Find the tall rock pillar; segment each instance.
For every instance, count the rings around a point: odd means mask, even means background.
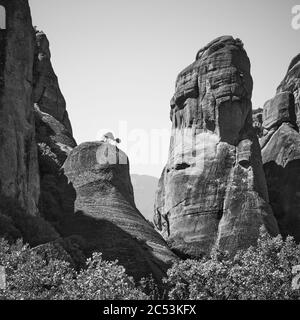
[[[253,82],[250,73],[250,63],[241,41],[226,35],[213,41],[198,52],[195,61],[181,72],[177,78],[175,94],[171,101],[171,110],[172,132],[168,162],[162,174],[157,191],[154,222],[156,226],[171,247],[181,254],[196,257],[209,253],[214,246],[232,253],[238,249],[254,243],[257,239],[261,225],[265,225],[269,232],[275,234],[279,231],[268,201],[268,195],[263,170],[259,143],[252,125],[252,108],[251,99]]]

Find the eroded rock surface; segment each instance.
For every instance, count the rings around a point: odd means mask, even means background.
[[[253,117],[253,127],[256,133],[256,134],[259,138],[263,136],[263,127],[262,125],[263,121],[263,117],[262,112],[263,114],[263,110],[264,109],[260,108],[252,111]]]
[[[265,174],[267,182],[270,201],[275,216],[278,222],[280,233],[284,236],[290,235],[295,237],[296,241],[300,241],[300,140],[300,136],[298,127],[300,116],[300,54],[292,60],[286,76],[278,88],[275,97],[265,103],[263,111],[263,124],[264,134],[260,141]]]
[[[64,170],[66,175],[76,191],[75,216],[67,222],[69,234],[78,234],[85,239],[90,251],[101,251],[106,259],[118,259],[126,268],[128,272],[138,278],[151,273],[160,280],[166,269],[176,257],[167,247],[165,242],[162,238],[146,220],[138,210],[135,205],[132,185],[130,180],[128,159],[124,152],[109,143],[99,142],[89,142],[80,145],[71,151],[64,165]]]
[[[35,34],[34,71],[33,95],[34,101],[34,110],[36,130],[36,141],[38,149],[39,168],[40,176],[40,188],[39,207],[41,215],[58,228],[64,215],[74,212],[75,190],[68,183],[67,179],[64,175],[62,167],[70,151],[77,145],[75,140],[72,135],[72,129],[66,109],[66,103],[59,86],[58,80],[51,63],[51,56],[49,42],[46,35],[41,31],[35,30]]]
[[[49,43],[44,33],[36,30],[32,26],[30,11],[27,0],[0,0],[0,4],[5,6],[7,13],[7,30],[0,30],[0,196],[1,200],[0,217],[1,223],[0,234],[10,240],[20,237],[45,253],[47,257],[61,257],[66,260],[70,258],[76,267],[81,266],[82,262],[95,251],[101,251],[106,259],[113,260],[118,259],[136,279],[152,274],[160,282],[170,264],[176,257],[168,248],[164,240],[145,219],[136,208],[129,173],[128,157],[121,151],[112,146],[93,143],[87,143],[77,147],[73,136],[64,98],[60,90],[57,78],[51,65]],[[100,161],[111,155],[126,162],[108,165]],[[65,176],[64,169],[68,172]]]
[[[61,123],[52,116],[41,111],[38,105],[35,106],[36,140],[38,148],[39,169],[40,177],[40,189],[39,206],[40,212],[44,218],[51,222],[54,226],[58,227],[61,220],[66,215],[74,212],[75,191],[73,187],[69,185],[68,181],[62,169],[62,167],[68,155],[77,144],[72,136],[62,123]]]
[[[51,55],[49,47],[49,42],[46,35],[41,31],[36,31],[36,48],[34,81],[34,100],[38,105],[41,111],[53,116],[57,120],[72,134],[72,129],[66,108],[66,103],[59,86],[57,77],[53,69],[51,62]]]
[[[195,62],[182,71],[177,78],[175,94],[171,101],[171,110],[172,132],[168,162],[162,174],[156,198],[155,215],[154,219],[156,226],[171,247],[179,253],[197,257],[210,252],[214,245],[233,254],[238,249],[254,243],[257,239],[260,225],[265,225],[269,232],[275,234],[279,231],[268,201],[267,189],[262,166],[260,147],[252,123],[252,79],[250,73],[250,63],[241,41],[230,36],[224,36],[213,41],[197,53]]]
[[[287,74],[277,89],[277,94],[279,94],[283,92],[289,92],[293,94],[294,95],[295,107],[296,120],[298,127],[300,124],[300,62],[300,54],[297,55],[297,56],[293,58],[288,68]]]
[[[18,202],[29,214],[34,215],[38,214],[39,182],[39,176],[38,161],[35,137],[35,127],[33,111],[33,91],[32,87],[33,79],[33,70],[35,46],[35,39],[28,2],[24,0],[0,0],[0,5],[4,6],[6,10],[6,23],[7,29],[0,31],[0,126],[0,192]]]

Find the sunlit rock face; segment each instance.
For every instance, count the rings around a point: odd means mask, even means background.
[[[283,236],[292,235],[299,243],[300,239],[300,140],[300,136],[298,127],[300,119],[300,54],[292,60],[286,76],[278,88],[275,97],[265,103],[263,110],[263,126],[264,134],[260,141],[265,174],[267,182],[270,201],[274,214],[278,222],[280,232]]]
[[[173,249],[182,254],[197,257],[209,253],[214,246],[231,253],[256,241],[260,226],[264,224],[272,235],[279,231],[268,201],[267,189],[262,166],[260,147],[252,123],[252,107],[251,103],[252,87],[252,79],[250,73],[250,63],[241,41],[226,35],[213,41],[198,52],[195,62],[182,71],[177,78],[175,94],[171,101],[171,111],[172,131],[168,162],[162,174],[157,191],[154,220],[157,228]]]
[[[126,267],[127,272],[137,279],[151,274],[160,282],[167,269],[177,258],[169,249],[161,236],[142,215],[135,206],[133,190],[129,173],[129,162],[126,154],[115,146],[102,142],[88,142],[79,145],[71,151],[64,165],[65,173],[76,192],[75,209],[75,215],[67,221],[66,228],[70,234],[77,234],[84,238],[88,245],[87,252],[101,251],[105,259],[112,260],[118,259],[120,263]]]
[[[63,125],[68,132],[72,135],[72,129],[66,108],[66,103],[59,86],[58,79],[52,67],[51,60],[50,45],[47,36],[41,31],[36,31],[35,65],[34,72],[34,102],[37,103],[41,111],[52,116]]]

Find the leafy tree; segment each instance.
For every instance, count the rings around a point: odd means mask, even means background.
[[[300,246],[290,237],[284,240],[280,236],[272,238],[261,230],[257,245],[238,252],[235,256],[231,257],[226,253],[214,249],[211,256],[197,260],[188,260],[176,262],[167,272],[167,277],[164,281],[168,290],[168,298],[173,299],[190,299],[194,300],[203,299],[300,299],[300,291],[292,287],[293,276],[292,268],[300,264]],[[0,298],[9,299],[65,299],[94,300],[117,299],[155,299],[162,298],[153,278],[144,278],[137,287],[132,278],[127,275],[123,266],[118,265],[117,261],[110,262],[103,260],[102,253],[94,253],[92,257],[86,261],[86,267],[78,271],[74,270],[69,263],[45,246],[41,246],[32,249],[20,240],[13,244],[0,238],[0,265],[5,267],[7,279],[7,286],[5,290],[0,290]]]
[[[174,264],[172,268],[168,270],[167,277],[164,281],[169,287],[169,298],[172,299],[240,299],[238,300],[253,299],[263,300],[272,299],[300,299],[300,291],[292,289],[292,280],[294,276],[291,271],[293,267],[300,264],[300,246],[295,243],[293,239],[289,237],[284,241],[281,236],[273,238],[261,230],[257,245],[240,251],[232,258],[227,254],[214,249],[211,258],[202,258],[200,261],[192,260],[181,261]]]
[[[80,300],[102,300],[123,299],[127,300],[140,299],[145,299],[148,297],[139,290],[135,288],[134,280],[125,273],[125,267],[118,265],[118,261],[111,262],[103,260],[101,253],[94,253],[91,259],[87,259],[86,265],[86,269],[82,269],[76,276],[76,279],[66,282],[64,286],[62,298]]]
[[[15,244],[11,245],[4,239],[0,239],[0,265],[5,267],[7,282],[7,286],[5,290],[0,290],[0,297],[6,299],[29,300],[45,299],[49,300],[60,299],[58,300],[69,299],[96,300],[115,299],[147,299],[148,297],[140,290],[135,288],[135,284],[132,278],[126,275],[124,267],[118,265],[117,261],[111,262],[103,260],[101,253],[95,253],[92,258],[88,259],[86,263],[86,268],[78,272],[71,268],[69,263],[65,261],[57,259],[46,259],[34,249],[30,249],[29,245],[24,245],[22,241],[18,240]]]
[[[69,263],[61,260],[53,259],[47,262],[35,251],[30,249],[29,245],[24,245],[22,241],[18,240],[15,244],[9,245],[7,241],[0,239],[0,265],[5,267],[7,282],[6,290],[2,291],[0,289],[0,296],[3,296],[7,299],[27,300],[34,299],[52,299],[61,293],[64,282],[72,279],[74,272],[69,266]]]

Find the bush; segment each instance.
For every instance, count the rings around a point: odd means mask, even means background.
[[[68,262],[57,259],[45,259],[42,254],[26,245],[20,240],[11,245],[5,239],[0,239],[0,265],[5,266],[7,281],[7,286],[5,290],[0,290],[0,298],[15,300],[33,300],[45,299],[49,300],[78,299],[86,300],[123,299],[144,299],[149,298],[140,290],[135,288],[135,284],[132,278],[126,275],[124,267],[118,265],[117,262],[110,262],[103,260],[101,253],[95,253],[92,258],[87,260],[86,264],[87,268],[77,272],[72,268]]]
[[[150,276],[142,278],[139,283],[139,284],[138,288],[148,296],[150,300],[164,300],[166,297],[166,290],[162,288],[158,285],[156,280],[153,278],[152,273]]]
[[[132,278],[126,275],[124,267],[117,264],[117,261],[109,262],[102,259],[102,253],[94,253],[92,258],[88,259],[86,263],[88,267],[78,273],[75,280],[67,282],[64,287],[64,291],[62,297],[63,299],[82,300],[110,300],[119,299],[130,300],[145,299],[148,297],[139,290],[135,288],[135,284]]]
[[[58,260],[51,260],[47,262],[36,252],[19,240],[14,245],[9,245],[7,241],[0,239],[0,265],[4,266],[5,268],[7,280],[7,286],[6,290],[0,290],[0,295],[6,299],[27,300],[36,299],[52,299],[61,294],[64,282],[72,279],[74,273],[67,262]]]
[[[210,258],[204,258],[199,261],[193,260],[180,261],[174,264],[172,268],[167,271],[167,278],[163,280],[169,287],[169,299],[190,299],[194,300],[205,299],[233,299],[246,300],[295,299],[300,299],[300,291],[292,289],[292,280],[294,276],[291,271],[293,267],[300,264],[300,248],[290,236],[284,241],[281,236],[272,238],[261,230],[257,245],[241,251],[236,254],[234,258],[230,258],[228,254],[214,250]]]
[[[189,260],[177,262],[167,271],[167,278],[163,280],[168,290],[168,298],[181,300],[189,299],[193,300],[228,299],[248,300],[253,299],[265,300],[276,299],[300,299],[300,290],[293,290],[292,283],[294,276],[291,271],[293,267],[300,264],[300,248],[290,236],[284,240],[279,236],[273,239],[262,230],[256,246],[239,252],[232,258],[226,253],[214,249],[211,257],[198,260]],[[62,300],[66,299],[79,300],[95,300],[118,299],[130,300],[135,299],[160,299],[164,298],[159,291],[152,277],[143,279],[137,287],[132,278],[127,275],[123,266],[118,265],[117,261],[110,262],[103,260],[101,253],[94,253],[92,257],[86,261],[86,267],[78,272],[72,268],[69,262],[62,260],[61,256],[56,254],[55,250],[49,250],[47,245],[31,249],[20,240],[13,244],[9,244],[6,240],[0,239],[0,265],[4,266],[7,274],[7,289],[0,291],[0,298],[11,299],[37,299]],[[81,239],[69,239],[76,242]],[[75,252],[78,247],[74,246]]]

